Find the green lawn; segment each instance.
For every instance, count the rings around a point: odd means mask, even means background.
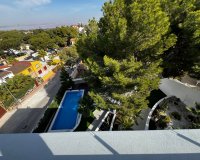
[[[156,104],[154,103],[156,103],[161,99],[167,96],[162,92],[162,91],[158,89],[159,90],[153,90],[150,95],[147,99],[148,101],[149,99],[149,102],[148,107],[151,108]]]

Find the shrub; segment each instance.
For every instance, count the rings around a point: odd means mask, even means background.
[[[188,115],[187,118],[187,120],[191,121],[189,122],[194,122],[195,118],[193,115]]]
[[[171,122],[171,118],[168,116],[167,115],[164,119],[164,122],[168,124],[169,123]]]
[[[162,129],[166,128],[169,122],[170,123],[171,122],[171,118],[168,116],[161,116],[161,117],[157,122],[158,126]]]
[[[181,115],[177,112],[173,112],[170,114],[174,119],[178,120],[181,120]]]
[[[40,121],[37,128],[32,132],[35,133],[41,133],[46,132],[47,128],[49,127],[50,123],[54,116],[59,106],[59,104],[58,103],[55,99],[49,106],[45,112],[43,117]]]

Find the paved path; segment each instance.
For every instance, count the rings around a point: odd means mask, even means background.
[[[165,78],[167,79],[162,79],[161,82],[160,87],[159,85],[160,90],[168,96],[175,96],[179,98],[187,105],[191,107],[195,105],[195,101],[196,102],[200,103],[200,88],[198,87],[191,87],[188,85],[186,85],[176,80]]]
[[[108,111],[100,110],[96,110],[92,113],[94,113],[95,119],[92,123],[92,125],[91,123],[87,130],[88,131],[95,131],[99,125],[102,121],[107,112]]]
[[[196,86],[200,88],[200,83],[197,83],[200,81],[198,79],[190,77],[189,75],[184,75],[186,76],[181,77],[181,82],[190,84],[191,85]]]
[[[140,115],[141,116],[137,118],[137,125],[136,123],[133,127],[133,130],[144,130],[145,128],[146,121],[148,116],[151,109],[150,108],[146,108],[148,109],[143,110]]]
[[[59,78],[60,72],[58,72],[52,80],[46,85],[42,87],[41,87],[35,92],[23,101],[18,107],[18,109],[13,110],[6,113],[0,120],[0,133],[27,133],[32,132],[32,131],[36,126],[43,115],[45,111],[48,106],[52,101],[60,87],[60,82]]]

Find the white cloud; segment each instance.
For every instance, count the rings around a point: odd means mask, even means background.
[[[16,2],[15,3],[20,6],[27,7],[32,7],[36,6],[45,5],[51,3],[52,0],[16,0]]]

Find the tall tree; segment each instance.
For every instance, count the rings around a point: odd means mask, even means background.
[[[103,16],[98,23],[93,20],[89,22],[88,31],[80,40],[77,45],[78,49],[89,68],[88,79],[90,85],[93,90],[88,93],[98,107],[106,109],[116,109],[123,128],[126,129],[131,127],[135,122],[136,118],[141,111],[148,106],[148,102],[146,99],[152,90],[158,87],[159,81],[159,74],[163,71],[159,66],[161,62],[159,57],[166,50],[173,46],[176,41],[176,37],[174,34],[170,34],[169,29],[170,23],[166,13],[162,11],[161,5],[159,0],[143,0],[139,1],[135,0],[131,1],[125,0],[113,0],[105,3],[103,7]]]
[[[61,70],[60,78],[61,84],[61,86],[57,94],[56,98],[58,102],[61,102],[62,99],[66,91],[66,90],[70,89],[74,86],[74,82],[73,82],[71,77],[69,75],[65,68],[63,67]]]
[[[59,54],[60,58],[63,62],[65,64],[72,67],[74,65],[75,65],[79,57],[76,47],[77,46],[71,46],[73,47],[69,47],[62,49],[64,50],[61,50]]]
[[[14,97],[18,99],[24,96],[28,90],[33,88],[34,84],[34,79],[29,76],[21,75],[17,75],[12,78],[13,79],[9,79],[8,78],[7,83],[2,84],[0,87],[0,102],[1,100],[4,104],[6,108],[10,107],[11,104],[17,100],[15,99],[14,98]]]
[[[45,56],[47,55],[46,51],[42,50],[39,50],[38,52],[38,56],[43,59],[44,62],[45,60]]]
[[[198,8],[199,2],[196,0],[174,0],[170,1],[165,0],[161,1],[161,2],[163,10],[166,12],[170,19],[171,24],[170,25],[170,32],[176,35],[177,37],[177,41],[173,48],[171,48],[165,52],[164,57],[163,55],[164,61],[164,76],[180,76],[184,73],[187,72],[191,73],[194,67],[199,60],[200,53],[199,48],[198,40],[199,40],[198,32],[199,28],[198,29],[200,19],[199,10],[199,6]]]

